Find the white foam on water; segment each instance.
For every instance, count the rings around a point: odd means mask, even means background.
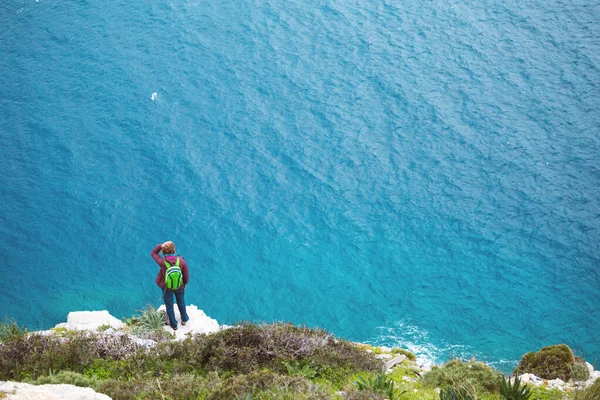
[[[431,367],[432,365],[444,363],[452,354],[452,357],[460,357],[466,354],[466,345],[448,344],[441,340],[436,340],[425,330],[405,320],[401,320],[390,327],[378,327],[380,332],[375,339],[367,342],[375,346],[399,347],[409,350],[417,356],[417,364],[423,368]]]
[[[432,366],[442,364],[452,359],[457,358],[466,361],[474,358],[479,361],[481,361],[506,374],[510,373],[518,364],[518,360],[509,360],[505,359],[495,360],[489,360],[489,355],[482,354],[476,351],[468,345],[460,344],[450,344],[443,340],[433,337],[424,329],[406,320],[401,320],[391,326],[379,327],[379,334],[372,340],[366,342],[375,346],[399,347],[409,350],[417,356],[417,364],[423,368],[427,368]]]
[[[157,96],[157,92],[153,92],[151,96],[151,100],[154,101],[156,100]]]

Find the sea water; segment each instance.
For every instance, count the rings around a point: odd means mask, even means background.
[[[0,229],[3,257],[0,284],[0,312],[33,329],[48,328],[66,319],[68,311],[106,309],[116,316],[130,316],[147,304],[160,305],[160,291],[153,282],[158,269],[148,254],[157,243],[171,239],[190,265],[191,277],[185,298],[222,323],[241,321],[284,321],[324,328],[346,339],[408,348],[433,361],[476,357],[508,371],[524,353],[549,344],[566,343],[590,362],[600,361],[600,201],[600,40],[600,3],[586,1],[480,0],[300,0],[208,1],[204,0],[96,1],[10,0],[0,4],[0,133],[2,142]]]

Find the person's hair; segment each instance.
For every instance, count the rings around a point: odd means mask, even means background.
[[[175,246],[173,242],[171,241],[167,241],[162,244],[162,250],[163,254],[174,254],[175,252]]]

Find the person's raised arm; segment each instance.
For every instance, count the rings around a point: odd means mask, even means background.
[[[160,252],[162,248],[162,244],[157,244],[153,250],[151,252],[151,256],[160,267],[163,260],[161,256],[160,258],[159,252]]]

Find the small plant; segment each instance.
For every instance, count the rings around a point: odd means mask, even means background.
[[[476,398],[474,394],[464,388],[447,387],[440,391],[440,400],[475,400]]]
[[[131,327],[131,331],[134,335],[145,338],[162,339],[165,337],[164,333],[164,317],[160,312],[150,305],[149,305],[140,311],[141,313],[126,321],[125,324]]]
[[[60,328],[53,327],[55,328],[50,328],[50,331],[54,333],[54,335],[61,337],[63,337],[67,335],[68,331],[68,329],[63,327],[58,327]]]
[[[359,376],[358,380],[353,383],[360,391],[367,390],[371,390],[375,392],[379,392],[385,394],[391,400],[401,396],[405,391],[398,393],[398,390],[395,386],[394,381],[383,373],[380,373],[369,379],[365,379],[361,376]]]
[[[137,325],[139,321],[138,320],[137,316],[132,316],[131,318],[124,317],[120,320],[127,326],[130,327]]]
[[[500,382],[500,394],[507,400],[528,400],[532,394],[525,384],[521,385],[521,382],[517,376],[512,383],[503,376]]]
[[[149,331],[157,330],[158,329],[162,329],[164,325],[164,319],[161,313],[157,311],[153,306],[147,306],[142,310],[142,314],[138,318],[140,326]]]
[[[112,328],[112,326],[108,324],[104,324],[100,326],[97,329],[98,332],[104,332]]]
[[[0,342],[4,341],[12,337],[20,337],[24,336],[27,332],[25,328],[21,328],[13,318],[5,317],[4,321],[0,322]]]
[[[0,399],[8,398],[6,397],[9,395],[11,395],[16,393],[16,390],[14,390],[11,392],[1,391],[0,389]]]
[[[312,379],[316,376],[317,372],[309,363],[304,363],[303,365],[296,361],[288,363],[289,362],[283,362],[287,370],[289,375],[300,375],[308,379]]]

